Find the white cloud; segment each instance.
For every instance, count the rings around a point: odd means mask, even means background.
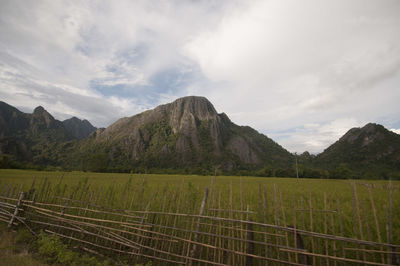
[[[307,150],[312,153],[317,153],[321,152],[321,148],[323,149],[334,143],[350,129],[356,127],[361,127],[365,125],[366,121],[359,121],[353,118],[341,118],[327,123],[317,124],[307,124],[303,127],[275,135],[280,138],[279,142],[290,151],[293,152],[301,153]]]
[[[227,83],[228,87],[222,90],[213,88],[208,94],[217,104],[218,109],[223,110],[240,124],[248,124],[280,140],[279,132],[302,128],[304,124],[315,123],[322,125],[335,122],[341,117],[351,117],[357,121],[378,122],[384,117],[394,117],[400,114],[398,104],[393,100],[400,97],[398,86],[400,79],[400,18],[397,14],[400,10],[400,2],[390,1],[370,1],[366,4],[361,1],[276,1],[255,1],[246,8],[225,16],[218,27],[200,35],[185,47],[187,54],[199,63],[206,76],[215,82],[222,81]],[[312,131],[315,137],[304,143],[304,133],[292,132],[294,136],[281,144],[291,150],[309,149],[315,152],[321,151],[339,135],[328,134],[321,129]]]
[[[396,0],[351,0],[323,1],[319,0],[221,1],[89,1],[83,2],[74,0],[65,2],[42,0],[30,2],[19,0],[4,0],[0,4],[0,99],[27,110],[42,104],[61,118],[73,115],[88,119],[98,126],[107,126],[117,118],[130,115],[185,95],[194,94],[209,97],[219,112],[226,112],[235,123],[251,126],[277,140],[291,151],[321,151],[348,129],[369,122],[381,123],[390,128],[398,128],[400,113],[398,106],[400,77],[400,2]],[[167,73],[171,78],[157,79],[159,73]]]
[[[400,134],[400,129],[390,129],[391,131],[397,134]]]

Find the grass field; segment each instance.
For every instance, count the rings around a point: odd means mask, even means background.
[[[150,210],[172,209],[178,198],[181,202],[180,207],[180,212],[198,214],[204,190],[207,186],[211,190],[207,205],[208,209],[217,208],[227,210],[252,210],[251,219],[261,222],[292,224],[295,220],[300,228],[309,230],[310,218],[308,212],[311,202],[314,218],[314,231],[341,234],[348,237],[362,238],[358,235],[360,223],[364,233],[363,238],[367,240],[378,241],[376,225],[378,223],[381,240],[388,243],[391,237],[394,244],[400,244],[400,181],[393,181],[391,186],[392,196],[392,213],[389,204],[390,195],[389,182],[377,180],[344,180],[273,178],[225,176],[214,177],[210,176],[162,175],[149,175],[81,172],[48,172],[20,170],[11,170],[1,169],[0,174],[0,194],[4,194],[8,190],[16,195],[22,190],[26,191],[30,189],[35,179],[34,187],[39,191],[47,191],[46,197],[40,200],[48,200],[54,195],[62,195],[66,197],[73,192],[75,198],[89,198],[90,191],[99,196],[98,203],[112,208],[131,209],[138,210],[146,208],[147,203],[151,201]],[[336,216],[340,210],[342,224],[336,217],[333,225],[326,229],[326,216],[324,210],[331,210]],[[376,210],[376,220],[374,216],[372,202]],[[208,215],[212,215],[212,211],[207,211]]]

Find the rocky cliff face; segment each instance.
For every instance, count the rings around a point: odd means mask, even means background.
[[[73,136],[78,139],[82,139],[85,138],[97,129],[87,120],[82,120],[76,117],[72,117],[72,118],[62,121],[63,125],[68,132]]]
[[[52,157],[58,157],[54,154],[58,151],[54,148],[57,144],[75,139],[65,128],[62,122],[57,120],[41,106],[35,108],[32,114],[24,113],[13,107],[3,102],[0,102],[0,155],[7,155],[20,162],[27,161],[37,163],[45,163],[49,161],[56,163]]]
[[[213,105],[204,97],[189,96],[177,100],[169,104],[161,105],[156,108],[128,118],[122,118],[104,130],[96,132],[89,137],[84,146],[95,146],[94,150],[102,149],[109,157],[112,162],[121,162],[123,157],[130,164],[148,164],[155,167],[162,165],[170,167],[181,167],[193,165],[211,164],[233,169],[239,165],[257,165],[265,163],[272,163],[272,157],[276,158],[274,163],[283,164],[291,160],[291,154],[265,136],[254,131],[248,134],[247,130],[232,123],[225,114],[218,114]],[[258,148],[257,140],[263,142],[265,146],[272,147],[268,151]]]
[[[26,128],[28,124],[28,117],[17,109],[5,103],[0,101],[0,138],[4,138],[4,137],[12,135],[22,129]]]

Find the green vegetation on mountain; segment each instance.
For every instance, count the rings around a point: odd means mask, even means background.
[[[267,137],[248,127],[240,127],[231,122],[225,114],[218,114],[212,105],[205,97],[185,97],[170,103],[131,117],[120,119],[106,129],[99,129],[84,140],[75,143],[63,150],[63,154],[71,154],[61,164],[66,168],[95,171],[150,172],[192,173],[210,174],[216,172],[233,173],[254,171],[261,168],[267,164],[289,168],[294,156]]]
[[[58,156],[56,147],[60,143],[72,140],[73,138],[65,128],[61,122],[55,119],[42,107],[37,107],[32,114],[23,113],[11,106],[3,102],[0,102],[0,154],[3,159],[0,159],[3,163],[7,161],[17,163],[15,164],[52,165],[56,165]]]
[[[361,128],[354,128],[350,130],[336,142],[329,147],[322,153],[316,156],[314,163],[317,167],[329,169],[336,177],[340,176],[349,177],[369,177],[380,176],[383,178],[400,178],[400,135],[386,129],[382,126],[377,124],[370,123]]]
[[[300,155],[293,155],[271,139],[249,127],[236,125],[223,113],[217,113],[214,107],[206,98],[191,96],[178,99],[172,103],[166,104],[131,117],[122,118],[106,128],[95,129],[87,120],[72,118],[61,122],[55,119],[42,107],[37,107],[32,114],[23,113],[4,102],[0,102],[0,168],[38,168],[76,170],[103,172],[121,172],[248,175],[326,178],[387,178],[400,179],[400,135],[392,132],[377,124],[369,124],[362,128],[355,128],[348,131],[343,137],[320,154],[315,156],[306,152]],[[298,168],[296,173],[296,156]]]
[[[66,130],[74,137],[78,139],[82,139],[87,137],[88,136],[94,131],[97,129],[87,120],[80,120],[80,119],[76,117],[72,117],[72,118],[62,121],[63,124]]]

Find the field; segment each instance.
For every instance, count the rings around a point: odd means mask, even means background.
[[[0,170],[0,195],[18,197],[19,191],[29,191],[33,186],[38,192],[37,201],[63,205],[66,199],[85,202],[115,210],[128,210],[134,212],[145,212],[179,213],[220,217],[232,220],[232,228],[234,219],[263,223],[332,235],[369,241],[390,243],[400,245],[400,181],[336,180],[250,177],[224,176],[148,175],[75,172],[45,172],[14,170]],[[313,244],[312,251],[329,254],[328,250],[336,253],[337,245],[323,240],[326,250]],[[152,216],[153,223],[170,225],[173,219]],[[193,228],[194,217],[190,224],[175,219],[174,226],[180,222],[184,228]],[[234,242],[225,244],[230,248],[237,246],[238,251],[245,248]],[[212,225],[205,223],[203,230],[213,232]],[[217,245],[217,237],[206,240]],[[232,231],[226,234],[233,236],[239,234]],[[286,232],[286,242],[292,241]],[[208,197],[204,198],[206,188],[208,188]],[[363,257],[357,253],[353,259]],[[292,261],[297,261],[298,257],[293,255]],[[242,260],[237,254],[236,261]],[[236,260],[234,256],[226,260]],[[224,258],[219,258],[219,262],[224,262]],[[200,208],[204,201],[205,209]],[[189,243],[186,248],[189,255]],[[284,240],[273,240],[277,243]],[[155,247],[159,244],[154,242]],[[291,260],[289,254],[287,259]]]

